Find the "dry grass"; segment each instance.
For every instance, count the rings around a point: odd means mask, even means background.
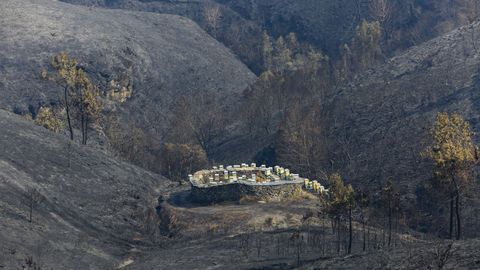
[[[290,196],[283,200],[284,201],[292,201],[297,202],[301,201],[308,200],[312,201],[319,200],[319,197],[307,191],[306,191],[299,187],[297,187]]]
[[[246,204],[255,203],[259,201],[260,200],[262,199],[259,198],[254,196],[250,196],[246,195],[248,196],[244,196],[239,200],[239,204]]]

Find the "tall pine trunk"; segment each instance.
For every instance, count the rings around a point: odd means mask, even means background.
[[[351,254],[352,246],[353,235],[352,234],[352,205],[350,205],[349,210],[349,239],[348,250],[348,254]]]
[[[362,219],[363,223],[362,221],[363,225],[362,223],[363,231],[363,250],[365,253],[366,249],[366,224],[365,217],[363,217]]]
[[[451,176],[452,178],[453,186],[455,194],[454,193],[455,199],[455,203],[456,219],[457,231],[456,238],[458,241],[461,237],[461,225],[460,206],[460,191],[458,183],[454,173],[456,171],[453,168]],[[452,206],[453,204],[453,194],[452,196]]]
[[[73,128],[71,122],[70,112],[70,108],[68,100],[68,85],[66,85],[64,89],[64,98],[66,110],[67,120],[70,135],[70,139],[73,140],[74,138]]]
[[[391,244],[392,232],[392,201],[391,203],[392,199],[393,198],[389,198],[388,209],[389,207],[388,218],[388,227],[389,225],[388,231],[389,229],[388,236],[388,244],[389,248]]]
[[[32,223],[33,211],[34,203],[33,194],[28,195],[30,196],[29,200],[30,198],[29,205],[30,203],[29,216],[29,222]]]
[[[84,134],[84,145],[88,144],[87,143],[88,137],[88,116],[85,116],[85,120],[83,121],[85,121]]]
[[[337,219],[337,254],[340,254],[340,249],[341,233],[341,221],[339,216]]]
[[[83,111],[81,113],[81,128],[82,136],[82,140],[81,142],[83,146],[85,143],[85,119]]]
[[[460,205],[460,193],[459,195],[457,190],[457,195],[455,200],[456,208],[456,212],[457,230],[457,234],[456,239],[459,240],[461,239],[461,232],[462,234],[461,227],[461,221],[460,210],[461,212]]]
[[[454,201],[453,192],[450,197],[450,219],[449,234],[449,238],[452,239],[453,239],[453,225],[454,207]]]

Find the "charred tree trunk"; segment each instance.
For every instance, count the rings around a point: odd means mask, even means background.
[[[363,250],[365,253],[366,249],[366,224],[365,224],[366,222],[364,216],[362,221],[363,239]]]
[[[30,194],[29,203],[29,222],[32,223],[33,211],[34,206],[34,202],[33,193]]]
[[[389,225],[388,231],[389,229],[388,236],[388,244],[389,248],[391,244],[392,232],[392,200],[390,197],[389,201],[388,210],[388,227]]]
[[[337,218],[337,222],[335,223],[337,223],[336,228],[337,226],[337,254],[340,254],[340,250],[341,234],[341,230],[340,226],[341,228],[340,218]]]
[[[458,241],[461,237],[461,225],[460,206],[460,190],[459,186],[455,177],[455,169],[453,169],[451,175],[455,193],[455,203],[456,219],[457,231],[456,238]],[[452,201],[453,203],[453,199],[452,197]]]
[[[461,233],[462,235],[461,226],[461,221],[460,210],[461,212],[460,205],[460,196],[457,191],[457,195],[455,201],[456,214],[457,228],[457,234],[456,239],[459,240],[461,239]]]
[[[70,112],[70,108],[68,100],[68,86],[65,86],[64,89],[64,99],[66,111],[67,119],[68,126],[70,135],[70,140],[73,140],[74,138],[73,128],[71,122]]]
[[[371,245],[370,232],[370,227],[368,227],[367,238],[367,250],[370,250]]]
[[[88,116],[85,116],[85,120],[83,121],[85,121],[84,134],[84,145],[88,144],[87,143],[88,137]]]
[[[348,254],[351,254],[352,246],[353,235],[352,234],[352,205],[350,205],[349,210],[349,237],[348,250]]]
[[[84,114],[85,113],[81,112],[81,127],[82,137],[82,141],[81,142],[83,146],[85,143],[85,119]]]
[[[449,238],[452,239],[453,239],[453,225],[454,207],[454,202],[453,193],[450,198],[450,216],[449,233]]]

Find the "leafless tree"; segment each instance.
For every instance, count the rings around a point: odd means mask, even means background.
[[[382,29],[380,30],[383,32],[385,41],[388,41],[391,35],[390,34],[390,22],[392,18],[393,11],[393,7],[392,0],[370,0],[370,11],[373,16],[375,20],[379,22]]]
[[[293,244],[295,248],[296,254],[296,261],[297,265],[300,265],[300,261],[301,257],[303,240],[303,236],[301,232],[297,230],[291,235],[290,240]]]
[[[278,158],[283,164],[310,177],[316,177],[323,172],[319,171],[321,161],[324,160],[324,156],[326,149],[324,134],[318,121],[321,117],[318,112],[312,111],[305,111],[299,106],[292,105],[280,133],[280,138],[278,147]]]
[[[27,206],[28,210],[29,221],[31,224],[33,220],[33,216],[34,212],[42,202],[43,202],[44,198],[39,191],[35,188],[31,187],[32,188],[28,188],[24,196],[24,204]]]
[[[206,94],[191,96],[186,96],[180,99],[174,110],[174,116],[171,121],[172,130],[169,139],[177,143],[197,144],[201,146],[206,153],[208,158],[211,158],[217,145],[225,135],[225,111],[221,108],[214,95],[215,94]]]
[[[262,240],[261,235],[258,235],[255,242],[255,246],[257,251],[257,257],[260,258],[261,252],[263,247],[263,243]]]
[[[439,245],[435,247],[434,254],[434,259],[435,267],[440,270],[445,268],[444,267],[452,255],[452,247],[453,243],[450,243],[445,246],[444,246],[440,244]]]
[[[247,259],[248,257],[250,246],[250,233],[246,232],[248,233],[241,234],[240,237],[240,248],[243,254]]]
[[[0,245],[0,269],[3,269],[7,267],[7,261],[9,253],[8,252],[7,248],[2,245],[1,247]]]
[[[390,19],[392,12],[392,5],[390,1],[391,0],[371,0],[370,3],[370,10],[372,14],[379,23],[383,26]]]
[[[480,5],[479,0],[467,0],[466,2],[465,0],[466,15],[467,23],[472,23],[478,20],[480,16]]]
[[[217,37],[217,32],[219,27],[221,16],[221,10],[219,4],[210,3],[205,6],[204,11],[204,18],[207,24],[207,27],[211,29],[212,34],[216,39]]]
[[[160,165],[161,163],[161,173],[165,176],[172,180],[179,181],[186,180],[188,174],[196,171],[207,166],[208,162],[207,157],[204,150],[199,145],[177,144],[166,143],[162,148],[161,151]]]
[[[466,1],[466,15],[467,23],[471,24],[479,20],[480,14],[480,5],[479,0],[468,0],[470,1]],[[471,41],[475,54],[477,51],[476,38],[475,33],[476,35],[476,27],[473,25],[471,25]]]
[[[258,82],[256,87],[247,91],[249,101],[244,108],[242,116],[246,121],[248,130],[251,137],[264,136],[272,135],[273,127],[273,120],[276,108],[277,108],[274,95],[270,90],[272,86],[267,82]]]

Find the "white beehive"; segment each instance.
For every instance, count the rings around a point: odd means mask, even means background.
[[[230,177],[231,181],[233,181],[234,182],[238,180],[237,177],[237,172],[232,172]]]

